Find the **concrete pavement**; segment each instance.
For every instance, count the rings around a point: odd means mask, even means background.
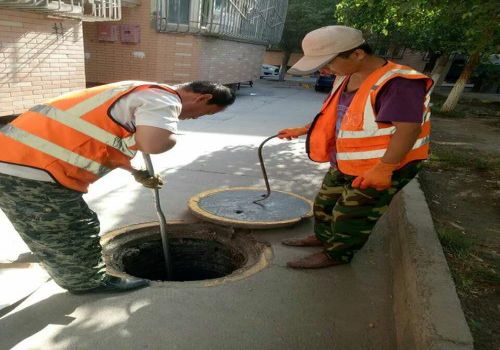
[[[73,296],[61,289],[51,281],[39,284],[39,289],[17,304],[0,311],[0,349],[239,349],[393,349],[395,345],[387,231],[373,236],[351,265],[315,271],[295,271],[284,267],[287,260],[310,253],[313,249],[285,247],[278,242],[283,238],[305,235],[312,231],[312,222],[308,221],[291,228],[252,232],[256,239],[270,243],[274,256],[269,267],[243,280],[205,288],[169,283],[154,283],[152,287],[125,294]],[[281,88],[274,83],[257,82],[253,88],[242,87],[235,105],[218,115],[180,123],[181,136],[175,148],[163,155],[153,156],[155,167],[168,181],[161,194],[167,219],[193,220],[185,203],[193,195],[205,190],[227,186],[263,186],[257,155],[257,147],[264,138],[285,127],[299,126],[311,121],[326,95],[298,88]],[[92,186],[85,198],[101,219],[103,233],[129,224],[157,220],[151,192],[139,185],[124,171],[116,170]],[[312,199],[328,166],[311,163],[304,153],[304,139],[290,142],[273,141],[263,150],[272,188],[289,191]],[[0,221],[1,229],[0,261],[11,261],[27,250],[2,215]],[[25,280],[20,273],[17,278],[11,275],[8,280],[2,281],[2,289],[14,292]],[[134,163],[141,164],[142,158],[138,156]],[[5,276],[4,270],[0,270],[0,277]]]

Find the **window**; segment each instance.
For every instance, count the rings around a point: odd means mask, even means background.
[[[191,0],[166,0],[168,4],[167,9],[168,16],[167,17],[169,23],[189,24],[190,6]]]
[[[163,33],[172,32],[195,33],[205,35],[216,36],[264,44],[276,42],[280,40],[284,24],[284,19],[287,7],[287,0],[150,0],[154,2],[152,14],[155,18],[157,31]]]

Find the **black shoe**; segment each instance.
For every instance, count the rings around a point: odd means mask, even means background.
[[[31,252],[27,252],[25,253],[19,254],[16,260],[12,262],[19,263],[38,263],[39,261],[37,257]]]
[[[123,278],[107,275],[103,280],[101,286],[94,288],[85,290],[73,291],[69,291],[70,293],[75,294],[100,293],[105,293],[109,292],[114,293],[125,292],[146,287],[150,285],[150,281],[145,279],[133,278]]]

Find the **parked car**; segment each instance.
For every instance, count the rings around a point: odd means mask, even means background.
[[[333,86],[333,84],[335,77],[334,75],[319,75],[316,81],[315,86],[315,91],[319,91],[330,92]]]
[[[260,78],[262,78],[266,76],[278,76],[279,74],[279,67],[272,65],[266,64],[262,64]]]

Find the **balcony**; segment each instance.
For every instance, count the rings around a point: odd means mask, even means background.
[[[287,0],[156,0],[156,28],[158,32],[182,32],[227,38],[261,44],[273,44],[280,41],[284,25],[288,2]]]
[[[121,19],[121,0],[0,0],[0,8],[6,8],[12,10],[18,10],[45,14],[56,17],[77,19],[88,22],[101,21],[117,21]]]

